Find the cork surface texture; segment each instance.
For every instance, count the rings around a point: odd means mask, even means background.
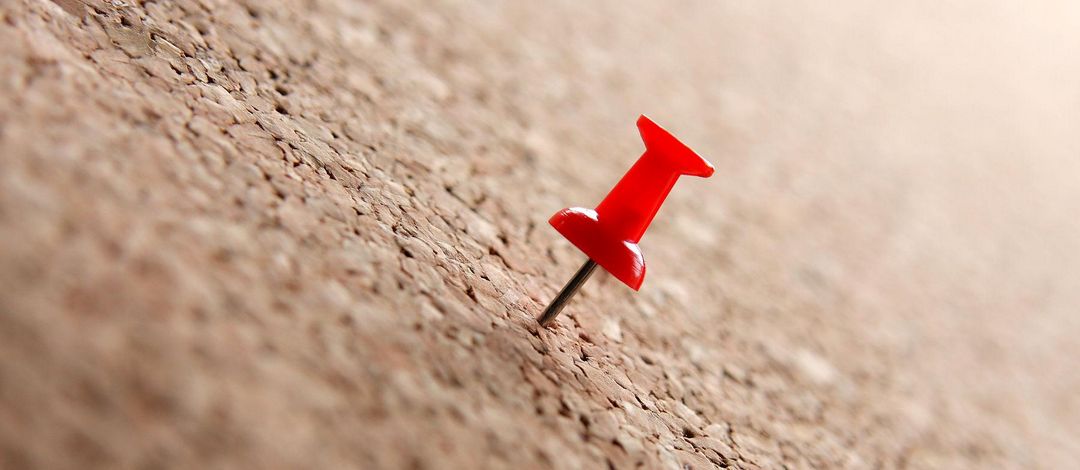
[[[1080,12],[1074,2],[1021,5],[920,1],[886,6],[856,2],[633,1],[7,0],[0,4],[0,468],[69,468],[1066,468],[1080,460],[1080,316],[1079,88]],[[584,259],[545,222],[559,208],[595,205],[643,149],[633,122],[644,112],[717,166],[712,179],[682,179],[640,245],[650,268],[639,294],[599,271],[549,330],[533,320]]]

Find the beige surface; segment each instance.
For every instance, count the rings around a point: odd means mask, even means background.
[[[891,2],[679,2],[146,1],[6,0],[0,8],[0,468],[419,468],[534,467],[947,468],[1065,468],[1079,460],[1080,232],[1080,132],[1080,14],[1076,2]],[[551,330],[537,331],[532,319],[582,260],[544,221],[565,205],[593,205],[641,150],[632,122],[644,111],[717,165],[713,179],[681,181],[642,244],[650,272],[638,295],[604,274],[596,277]]]

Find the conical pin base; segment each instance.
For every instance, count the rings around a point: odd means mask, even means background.
[[[542,314],[538,319],[540,325],[545,327],[558,316],[568,302],[577,292],[580,288],[590,277],[597,266],[597,263],[591,259],[588,259],[546,308]]]

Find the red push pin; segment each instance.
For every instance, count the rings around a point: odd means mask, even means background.
[[[549,220],[550,224],[589,258],[548,306],[538,320],[543,327],[552,321],[590,276],[598,264],[634,290],[640,289],[645,273],[645,262],[637,244],[680,175],[710,177],[714,170],[711,164],[696,154],[665,130],[646,117],[641,115],[637,124],[646,148],[644,153],[594,210],[576,207],[561,210]]]

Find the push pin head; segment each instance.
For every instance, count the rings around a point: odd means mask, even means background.
[[[545,326],[553,320],[598,265],[635,290],[640,289],[645,273],[645,264],[638,243],[680,175],[710,177],[714,170],[711,164],[696,154],[670,134],[645,116],[641,116],[637,124],[646,148],[644,153],[595,209],[572,207],[558,212],[549,221],[551,225],[589,258],[541,315],[539,322]]]

